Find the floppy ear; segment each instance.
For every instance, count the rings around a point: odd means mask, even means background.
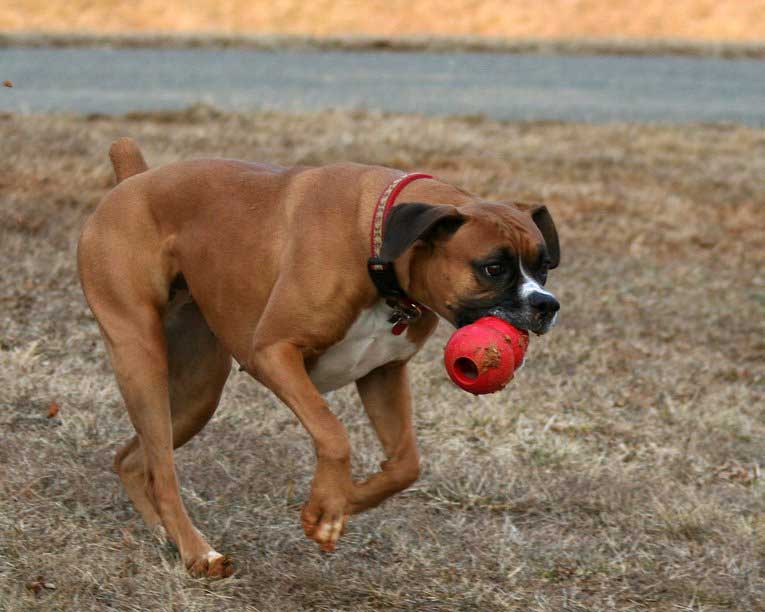
[[[421,203],[403,203],[392,207],[385,221],[383,243],[380,256],[385,261],[392,261],[399,257],[418,240],[432,240],[449,236],[455,232],[466,220],[456,207],[449,205],[433,205]]]
[[[560,252],[558,234],[552,218],[546,206],[540,205],[531,210],[531,215],[532,219],[539,229],[544,239],[550,260],[550,269],[558,267],[560,260]]]
[[[513,203],[517,208],[529,214],[541,233],[545,243],[550,261],[550,269],[556,268],[559,264],[560,260],[560,253],[558,236],[556,228],[548,209],[545,205],[535,205],[523,203]]]

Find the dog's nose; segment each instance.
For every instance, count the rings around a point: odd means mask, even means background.
[[[560,309],[560,305],[557,299],[549,293],[535,292],[529,297],[529,302],[530,306],[544,316],[549,317],[553,315]]]

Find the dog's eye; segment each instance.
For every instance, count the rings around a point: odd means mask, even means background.
[[[505,271],[505,267],[501,264],[490,264],[483,267],[484,274],[490,278],[495,278],[499,277],[503,275]]]

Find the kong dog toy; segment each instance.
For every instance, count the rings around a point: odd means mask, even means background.
[[[522,365],[529,340],[528,332],[516,328],[498,317],[487,316],[459,329],[451,336],[444,349],[444,361],[447,372],[454,383],[461,388],[476,395],[492,393],[503,389],[513,377],[515,370]]]

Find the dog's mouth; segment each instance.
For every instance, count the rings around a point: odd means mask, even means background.
[[[557,323],[558,315],[557,310],[553,312],[541,312],[525,304],[519,306],[515,304],[500,303],[500,304],[478,307],[471,305],[466,306],[459,310],[455,318],[455,327],[460,328],[473,323],[486,316],[494,316],[502,319],[517,328],[538,335],[543,335],[550,331]]]
[[[543,335],[550,331],[556,324],[558,316],[557,311],[554,315],[548,316],[525,309],[516,310],[498,306],[489,310],[485,315],[494,316],[502,319],[517,328],[526,331],[539,335]]]

